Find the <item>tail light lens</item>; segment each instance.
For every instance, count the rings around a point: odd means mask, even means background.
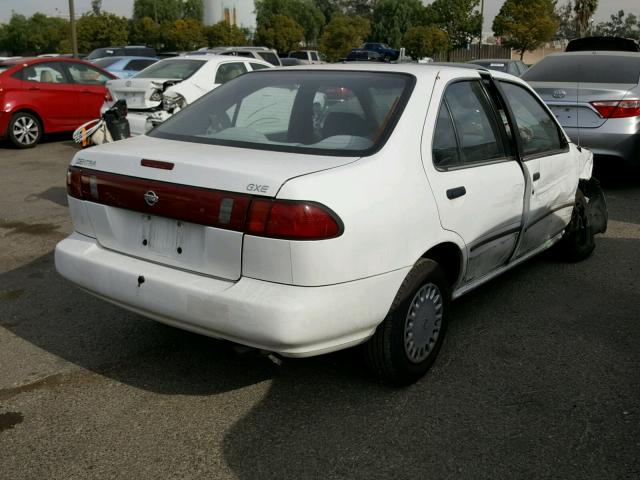
[[[232,230],[263,237],[293,240],[319,240],[339,237],[343,230],[342,223],[335,213],[323,205],[313,202],[264,199],[247,195],[149,180],[74,167],[70,167],[67,173],[67,194],[74,198],[208,226]]]
[[[636,99],[630,99],[632,100],[612,101],[603,101],[591,102],[591,104],[604,119],[617,118],[623,118],[640,116],[640,100]]]

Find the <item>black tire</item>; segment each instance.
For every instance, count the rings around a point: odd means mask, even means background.
[[[34,115],[28,112],[16,112],[11,118],[8,128],[8,138],[15,147],[23,149],[36,147],[42,137],[42,125],[39,119]]]
[[[573,211],[571,220],[565,231],[564,235],[557,245],[556,250],[560,258],[569,262],[576,262],[581,261],[589,257],[595,249],[594,233],[591,227],[589,216],[587,212],[587,201],[584,194],[580,188],[576,191],[576,204]]]
[[[365,361],[371,370],[382,379],[390,383],[402,386],[412,384],[423,376],[434,362],[442,343],[446,329],[446,325],[450,296],[450,288],[444,272],[435,261],[428,259],[420,259],[409,273],[401,286],[385,319],[378,327],[375,333],[364,346]],[[410,343],[409,311],[416,306],[415,302],[421,293],[429,292],[428,297],[436,291],[439,296],[439,303],[432,298],[428,298],[430,306],[425,303],[425,308],[429,309],[425,319],[420,320],[420,326],[427,329],[425,334],[428,339],[423,349],[410,349]],[[418,328],[413,328],[416,333],[423,332]]]

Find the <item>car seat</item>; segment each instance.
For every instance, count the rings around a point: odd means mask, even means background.
[[[40,82],[47,83],[54,83],[54,78],[50,71],[45,70],[41,72],[40,77]]]

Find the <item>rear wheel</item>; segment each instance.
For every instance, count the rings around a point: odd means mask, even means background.
[[[34,115],[28,112],[17,112],[12,117],[9,124],[8,132],[8,136],[13,145],[19,148],[30,148],[35,146],[40,140],[42,136],[42,127],[38,118]]]
[[[379,325],[374,335],[365,345],[365,360],[374,373],[386,381],[399,385],[407,385],[415,382],[427,372],[437,355],[443,340],[446,328],[446,319],[450,294],[448,282],[444,273],[437,263],[429,259],[421,259],[416,264],[404,281],[385,320]]]

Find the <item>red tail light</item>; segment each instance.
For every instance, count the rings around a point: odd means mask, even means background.
[[[247,195],[169,183],[70,167],[67,174],[67,192],[72,197],[116,207],[203,225],[243,232],[252,235],[291,240],[317,240],[333,238],[341,235],[343,228],[340,219],[325,206],[312,202],[272,200]]]
[[[612,101],[603,101],[591,102],[591,104],[604,119],[615,118],[623,118],[640,116],[640,100],[636,99],[630,99],[632,100]]]
[[[253,199],[245,232],[253,234],[275,238],[297,240],[315,240],[333,238],[339,236],[342,231],[341,225],[335,214],[322,205],[311,202],[303,202]]]

